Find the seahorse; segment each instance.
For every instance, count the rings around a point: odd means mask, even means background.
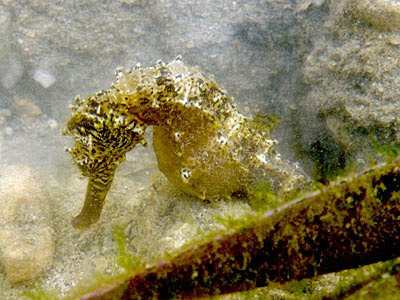
[[[227,198],[236,193],[250,192],[259,182],[267,183],[273,192],[280,196],[287,193],[304,182],[306,178],[301,171],[282,160],[274,148],[277,141],[270,138],[272,131],[279,121],[271,116],[246,117],[239,113],[233,100],[212,78],[205,75],[198,69],[185,65],[179,57],[167,65],[160,61],[153,67],[143,68],[139,65],[130,70],[116,69],[116,80],[108,90],[103,90],[83,100],[77,95],[73,108],[73,115],[64,128],[62,133],[72,136],[76,146],[67,149],[84,176],[88,176],[88,183],[84,205],[79,215],[74,218],[73,225],[83,230],[99,219],[106,195],[112,183],[115,171],[120,163],[125,159],[125,155],[139,143],[145,145],[144,134],[147,126],[153,126],[153,145],[160,171],[178,188],[189,195],[202,199]]]

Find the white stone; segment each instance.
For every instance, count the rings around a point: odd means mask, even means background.
[[[38,69],[36,69],[33,75],[33,79],[39,83],[45,88],[48,88],[56,82],[56,79],[54,75],[53,75],[48,71],[44,69],[40,68]]]
[[[0,261],[3,265],[7,275],[7,279],[10,283],[14,283],[34,278],[50,268],[52,266],[55,249],[54,232],[50,218],[51,214],[43,187],[34,175],[33,171],[28,167],[21,165],[3,166],[0,166],[0,202],[2,206],[0,212]]]
[[[57,129],[58,125],[57,121],[54,119],[49,119],[47,122],[47,124],[51,131],[52,130],[53,130]]]
[[[6,135],[11,136],[13,133],[14,132],[12,128],[10,127],[5,127],[4,131]]]

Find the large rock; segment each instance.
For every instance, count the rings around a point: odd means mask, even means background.
[[[0,166],[0,202],[2,205],[0,212],[0,247],[1,253],[0,260],[4,267],[7,274],[7,278],[10,283],[18,282],[34,278],[50,267],[53,263],[53,258],[55,250],[54,233],[51,225],[50,212],[45,193],[43,187],[30,168],[22,165]]]
[[[379,0],[369,1],[353,1],[343,0],[330,2],[330,16],[325,23],[326,33],[315,42],[315,47],[305,62],[304,81],[311,87],[301,106],[302,111],[299,117],[304,126],[310,122],[311,116],[323,122],[324,132],[319,124],[313,131],[311,125],[302,133],[303,143],[309,150],[315,153],[316,158],[323,164],[336,162],[339,168],[352,161],[361,166],[369,163],[370,157],[376,155],[376,144],[384,145],[396,141],[400,125],[398,118],[400,111],[399,99],[400,69],[400,2]],[[327,173],[336,167],[321,166]],[[318,154],[323,153],[324,157]]]

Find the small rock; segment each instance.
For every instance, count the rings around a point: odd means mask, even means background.
[[[186,48],[189,49],[193,49],[194,48],[194,44],[191,42],[190,42],[186,44]]]
[[[395,37],[388,39],[388,43],[393,46],[399,46],[400,44],[400,37],[398,36],[396,37]]]
[[[13,133],[13,129],[10,127],[5,127],[4,131],[6,135],[11,136]]]
[[[25,98],[17,98],[15,101],[16,106],[20,113],[21,113],[22,117],[34,117],[42,114],[42,112],[39,106],[36,105],[32,100]]]
[[[300,13],[306,11],[310,6],[314,5],[318,7],[318,6],[322,5],[322,1],[314,0],[309,0],[298,3],[297,12]]]
[[[52,266],[55,250],[54,231],[51,225],[50,215],[50,210],[43,187],[34,175],[33,171],[28,167],[21,165],[3,166],[0,166],[0,202],[2,205],[0,212],[0,261],[3,265],[7,275],[7,279],[10,283],[14,283],[34,278],[50,268]]]
[[[56,82],[56,79],[54,75],[53,75],[48,71],[44,69],[38,68],[40,69],[36,69],[33,75],[33,79],[42,85],[44,88],[48,88]]]
[[[47,122],[47,124],[51,131],[52,130],[53,130],[57,129],[58,125],[57,121],[54,119],[49,119]]]
[[[121,3],[126,4],[135,5],[139,5],[143,6],[143,5],[147,4],[148,0],[120,0]]]

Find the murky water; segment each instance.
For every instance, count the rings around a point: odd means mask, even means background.
[[[323,183],[350,168],[363,169],[380,158],[382,151],[397,151],[398,131],[400,55],[400,5],[398,1],[375,0],[371,1],[278,0],[256,1],[129,0],[111,1],[2,1],[0,5],[0,196],[2,201],[0,228],[0,299],[23,299],[24,292],[33,290],[32,284],[55,293],[55,297],[71,297],[79,284],[90,282],[96,273],[111,276],[123,272],[117,261],[118,252],[115,236],[115,228],[124,228],[127,250],[144,262],[151,263],[168,251],[173,252],[200,234],[225,228],[220,219],[255,214],[257,209],[248,198],[221,199],[210,203],[188,196],[171,184],[159,170],[152,144],[152,129],[146,131],[147,147],[138,146],[130,152],[117,171],[98,222],[82,232],[70,224],[82,207],[87,182],[64,149],[74,144],[73,139],[61,135],[61,130],[71,116],[70,106],[78,93],[83,98],[102,89],[108,89],[118,66],[129,68],[139,63],[144,67],[154,66],[159,59],[169,62],[181,55],[185,64],[197,67],[216,81],[236,103],[238,112],[250,118],[258,114],[271,114],[281,120],[272,137],[280,142],[275,147],[283,159],[299,169],[311,180],[319,180]],[[324,281],[335,287],[334,275]]]

